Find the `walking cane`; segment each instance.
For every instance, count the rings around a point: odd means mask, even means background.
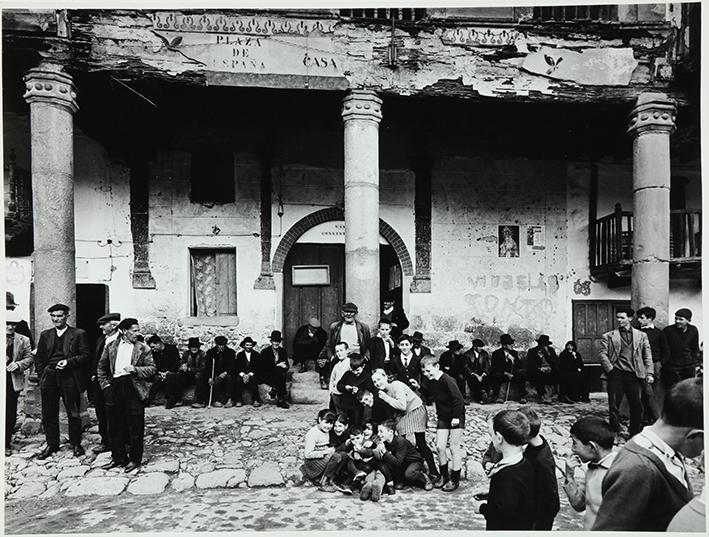
[[[211,407],[212,403],[213,390],[214,386],[215,363],[215,362],[214,358],[212,361],[212,369],[211,376],[212,382],[210,386],[210,390],[209,397],[208,406]]]
[[[507,402],[509,394],[511,379],[508,379],[507,384],[506,394],[505,397],[504,402]]]

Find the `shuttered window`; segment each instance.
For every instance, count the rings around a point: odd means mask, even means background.
[[[197,317],[212,317],[237,314],[236,269],[236,249],[199,249],[190,249],[191,259],[191,315]]]

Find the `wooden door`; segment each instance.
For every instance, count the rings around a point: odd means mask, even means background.
[[[298,328],[308,322],[309,318],[314,316],[319,319],[323,328],[327,331],[329,324],[340,319],[340,309],[345,297],[344,270],[345,257],[343,244],[321,244],[297,243],[291,248],[284,266],[284,336],[287,350],[291,355],[293,338]],[[292,271],[293,265],[323,265],[329,267],[330,281],[329,285],[293,285]]]
[[[586,363],[599,363],[599,355],[601,336],[616,327],[615,316],[618,308],[631,306],[629,301],[610,301],[578,300],[572,302],[573,314],[573,337],[577,344],[578,350]]]

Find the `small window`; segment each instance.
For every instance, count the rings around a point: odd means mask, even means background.
[[[292,285],[297,286],[309,286],[313,285],[320,286],[326,286],[330,285],[330,267],[327,265],[294,265],[292,268]]]
[[[190,249],[191,261],[191,315],[197,317],[211,317],[237,314],[236,301],[236,254],[235,249],[200,249]]]
[[[191,183],[190,200],[195,203],[234,203],[235,197],[234,156],[232,152],[220,151],[200,151],[191,153],[191,164],[190,177]]]

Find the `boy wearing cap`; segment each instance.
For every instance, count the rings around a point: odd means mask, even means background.
[[[555,385],[558,381],[558,358],[548,335],[541,334],[537,340],[537,346],[530,349],[527,354],[528,372],[528,378],[534,384],[539,398],[544,402],[551,402],[551,398],[547,396],[546,387]]]
[[[278,407],[286,409],[290,406],[287,402],[287,389],[286,384],[289,365],[286,351],[280,346],[283,339],[280,331],[274,330],[269,337],[270,342],[270,346],[261,351],[261,359],[264,375],[264,379],[265,383],[271,386],[271,397],[276,397]]]
[[[302,326],[297,330],[293,340],[293,357],[294,365],[299,364],[301,372],[305,371],[306,363],[309,360],[317,361],[319,355],[327,340],[327,333],[321,327],[320,321],[315,317],[311,317],[306,325]]]
[[[150,380],[155,376],[155,367],[150,346],[138,340],[140,328],[136,318],[124,318],[118,326],[121,335],[104,348],[97,370],[99,382],[104,394],[109,421],[109,431],[111,446],[112,460],[107,469],[125,466],[125,472],[129,472],[139,467],[142,462],[144,443],[145,402],[149,396]],[[125,441],[126,436],[129,442],[129,451],[127,455]]]
[[[227,346],[227,338],[222,335],[214,337],[215,346],[207,351],[206,356],[204,375],[200,379],[200,393],[208,394],[211,386],[213,391],[211,401],[211,405],[215,407],[232,406],[228,401],[229,397],[233,394],[233,388],[234,378],[236,374],[236,355],[235,351]]]
[[[504,382],[508,385],[505,394],[505,402],[508,398],[510,385],[515,385],[518,393],[518,402],[522,403],[526,403],[525,394],[526,372],[523,368],[517,352],[512,347],[515,341],[509,334],[503,334],[500,338],[500,348],[494,351],[491,358],[490,379],[492,390],[492,398],[499,402],[501,398],[499,392]]]
[[[103,393],[98,382],[97,369],[100,358],[106,345],[115,340],[119,335],[118,326],[121,317],[119,313],[109,313],[96,320],[102,332],[97,341],[90,372],[90,380],[87,392],[94,406],[101,440],[99,444],[91,450],[95,453],[102,453],[110,450],[110,439],[108,431],[108,420]]]
[[[674,384],[683,379],[695,377],[697,367],[701,365],[701,361],[699,357],[699,339],[697,327],[690,324],[692,317],[692,311],[686,308],[681,308],[675,312],[675,323],[664,328],[664,332],[669,346],[669,359],[662,375],[666,389],[670,389]]]
[[[152,351],[156,369],[156,374],[150,389],[148,400],[146,404],[149,405],[161,388],[164,389],[166,400],[165,408],[169,409],[174,407],[179,397],[179,393],[173,388],[176,384],[175,380],[180,364],[180,360],[179,353],[176,346],[171,344],[165,344],[157,334],[154,334],[147,339],[147,343],[150,347]]]
[[[5,456],[11,455],[11,442],[17,416],[17,404],[19,395],[24,388],[25,382],[24,372],[30,368],[33,362],[34,358],[31,352],[31,345],[29,339],[25,336],[15,332],[16,325],[21,321],[20,317],[13,312],[7,312],[6,321],[6,396],[5,419],[6,423],[5,438]]]
[[[37,346],[36,359],[36,369],[39,380],[42,406],[42,423],[47,445],[37,456],[41,461],[59,450],[59,399],[63,400],[69,424],[69,439],[74,455],[78,457],[85,454],[81,442],[82,431],[80,412],[80,393],[86,389],[86,378],[85,369],[89,368],[90,352],[86,331],[67,325],[69,307],[63,304],[56,304],[47,309],[54,327],[41,332]]]
[[[490,359],[488,353],[484,350],[485,342],[477,338],[472,340],[472,347],[464,353],[465,363],[465,375],[471,394],[471,398],[481,404],[485,402],[489,388],[489,377]]]
[[[254,350],[255,342],[253,339],[247,336],[239,345],[243,350],[236,354],[236,360],[234,390],[233,398],[235,402],[235,406],[239,407],[243,405],[242,396],[245,389],[251,394],[252,403],[254,407],[260,407],[261,405],[258,383],[262,380],[262,366],[260,353]]]

